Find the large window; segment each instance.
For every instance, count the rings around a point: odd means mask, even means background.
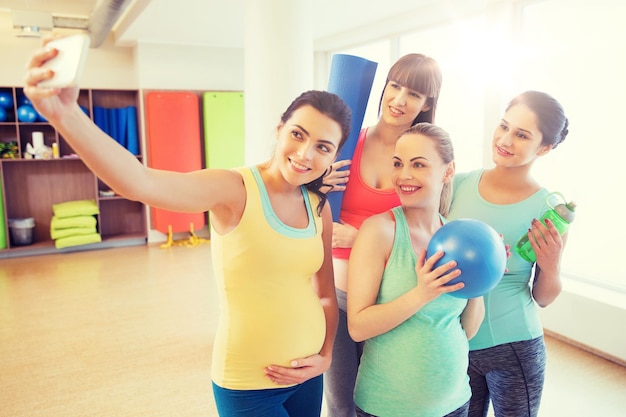
[[[626,291],[626,264],[620,260],[625,251],[626,222],[621,214],[621,190],[626,179],[623,163],[626,146],[622,126],[626,93],[626,57],[623,47],[626,31],[623,21],[626,14],[626,3],[609,0],[596,0],[592,3],[579,0],[552,0],[530,3],[521,10],[521,27],[518,40],[519,60],[512,63],[514,86],[520,91],[527,89],[539,89],[554,95],[563,105],[570,121],[570,132],[565,142],[536,166],[535,175],[550,189],[561,191],[568,199],[575,199],[579,206],[575,222],[572,226],[563,261],[564,274],[577,278]]]
[[[422,53],[433,58],[438,62],[442,72],[442,88],[438,104],[435,122],[446,130],[451,136],[454,146],[457,172],[464,172],[481,167],[483,162],[483,143],[485,139],[484,126],[485,75],[481,70],[480,59],[475,47],[476,33],[480,33],[484,26],[483,17],[472,17],[428,28],[399,38],[399,56],[409,53]]]

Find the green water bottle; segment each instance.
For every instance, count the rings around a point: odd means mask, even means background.
[[[546,201],[550,209],[546,211],[540,219],[543,224],[545,224],[545,219],[549,219],[555,226],[561,235],[567,231],[571,222],[574,220],[576,205],[573,201],[567,202],[563,195],[557,192],[553,192],[547,196]],[[536,255],[529,240],[527,232],[519,240],[516,246],[517,253],[525,260],[529,262],[536,262]],[[561,202],[555,205],[551,205],[550,197],[557,196],[561,198]]]

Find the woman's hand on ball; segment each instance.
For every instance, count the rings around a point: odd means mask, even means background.
[[[422,249],[418,255],[418,260],[416,265],[417,281],[417,291],[423,295],[428,301],[432,301],[440,295],[446,293],[456,291],[464,287],[465,285],[461,282],[450,285],[446,285],[451,281],[461,275],[461,271],[457,267],[457,263],[454,261],[447,262],[437,267],[435,265],[439,259],[443,258],[444,252],[438,251],[426,260],[426,250]]]

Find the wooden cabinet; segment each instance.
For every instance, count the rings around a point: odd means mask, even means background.
[[[16,87],[0,87],[0,105],[6,113],[0,112],[0,172],[2,179],[2,199],[4,218],[0,218],[0,225],[6,232],[6,248],[0,248],[0,258],[129,245],[145,244],[147,239],[146,208],[144,204],[106,193],[110,189],[90,171],[58,132],[44,120],[23,114],[20,108],[23,104],[23,89]],[[80,91],[78,102],[86,113],[100,125],[104,122],[110,129],[120,128],[113,122],[108,126],[110,113],[124,108],[123,120],[128,125],[122,136],[129,150],[142,160],[139,121],[140,109],[139,91],[133,90],[107,90],[85,89]],[[52,205],[61,202],[85,199],[93,199],[98,203],[97,230],[103,242],[60,249],[56,248],[50,236],[50,225],[53,214]],[[11,241],[8,220],[33,217],[35,221],[32,244],[23,246]],[[28,159],[33,143],[33,132],[38,137],[43,136],[44,146],[58,148],[58,159]],[[7,108],[7,97],[12,98],[12,105]]]

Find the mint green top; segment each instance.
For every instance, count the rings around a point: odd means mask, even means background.
[[[358,407],[370,414],[382,417],[441,417],[459,408],[470,399],[469,379],[467,375],[468,357],[468,344],[466,335],[460,323],[460,316],[467,304],[465,300],[443,294],[428,304],[400,325],[385,333],[365,341],[357,377],[354,398]],[[417,258],[412,246],[404,213],[400,206],[392,210],[396,220],[396,230],[391,254],[383,274],[377,304],[387,303],[415,287],[418,279],[415,269]]]
[[[544,187],[525,200],[511,204],[493,204],[483,199],[478,190],[478,184],[483,172],[482,169],[466,173],[456,174],[454,180],[454,195],[448,219],[470,218],[480,220],[488,224],[503,236],[504,242],[510,246],[511,257],[506,261],[508,271],[494,289],[484,296],[485,306],[485,318],[477,334],[470,341],[470,350],[478,350],[506,343],[533,339],[543,334],[542,326],[532,297],[530,284],[533,264],[522,259],[514,248],[520,237],[528,232],[533,218],[539,219],[545,211],[549,208],[545,201],[549,192]]]

